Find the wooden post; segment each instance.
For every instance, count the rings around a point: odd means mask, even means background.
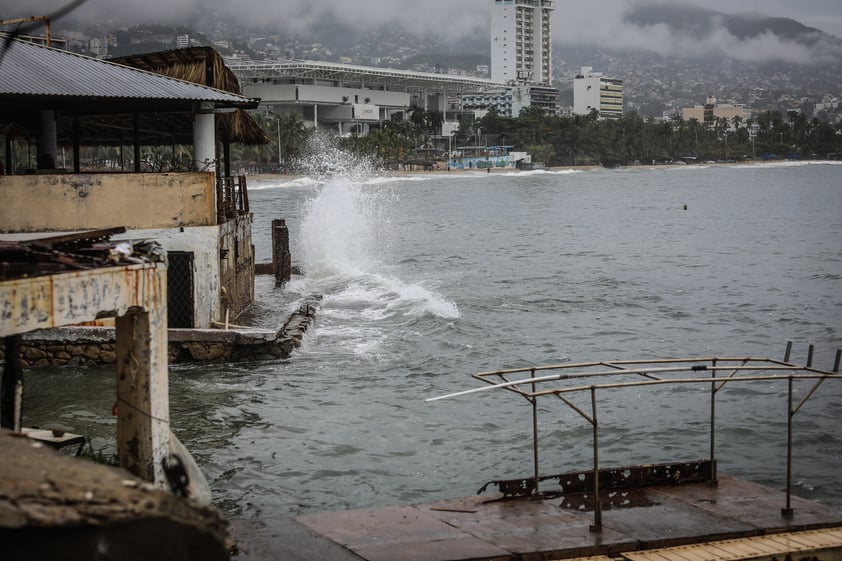
[[[273,271],[276,281],[276,286],[280,285],[290,280],[291,276],[291,254],[289,248],[289,232],[284,219],[276,219],[272,221],[272,256]]]
[[[169,437],[169,419],[166,306],[150,310],[132,311],[116,319],[117,389],[118,408],[117,445],[120,466],[140,477],[165,488],[167,482],[161,464],[168,451]]]
[[[2,382],[0,386],[0,427],[12,430],[21,424],[21,415],[16,406],[16,391],[19,383],[22,383],[23,376],[19,358],[21,343],[21,338],[18,334],[5,337],[5,365],[2,375]]]

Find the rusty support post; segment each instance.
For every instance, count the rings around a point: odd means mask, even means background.
[[[716,466],[715,444],[716,432],[715,417],[716,419],[716,396],[717,392],[716,381],[711,381],[710,426],[710,477],[707,484],[714,486],[718,485],[718,476]],[[712,362],[713,367],[711,375],[714,380],[716,379],[716,358]]]
[[[0,384],[0,427],[12,430],[21,425],[21,413],[16,406],[16,395],[18,384],[22,384],[23,376],[19,358],[21,345],[21,338],[18,334],[5,337],[5,365],[2,376],[2,384]]]
[[[290,280],[291,276],[291,254],[289,248],[289,232],[284,219],[276,219],[272,221],[272,259],[273,271],[276,281],[276,287]]]
[[[168,451],[169,439],[169,406],[168,389],[166,304],[157,308],[140,311],[134,310],[116,319],[117,387],[118,412],[117,427],[117,447],[120,466],[140,477],[164,487],[166,483],[162,463]]]
[[[536,496],[540,495],[539,478],[539,447],[538,438],[537,397],[533,396],[531,399],[533,418],[533,450],[534,472],[534,493]],[[532,393],[534,394],[536,390],[536,385],[533,381],[532,386]],[[531,369],[531,378],[535,378],[535,370]]]
[[[780,510],[783,516],[792,516],[793,512],[791,505],[792,479],[792,428],[794,412],[793,411],[793,377],[789,375],[788,382],[787,419],[787,464],[786,487],[786,507]]]
[[[132,114],[133,151],[134,163],[134,173],[141,173],[141,157],[140,134],[140,115],[136,112]]]
[[[792,347],[793,345],[792,341],[787,341],[786,349],[785,353],[784,362],[789,362],[790,360]]]
[[[600,496],[599,475],[598,433],[597,407],[596,394],[596,388],[591,385],[592,411],[593,439],[594,467],[593,475],[594,479],[594,524],[589,527],[591,532],[601,532],[602,528],[602,513]]]

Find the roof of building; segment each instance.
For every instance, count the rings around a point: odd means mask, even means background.
[[[465,89],[500,86],[502,84],[487,79],[443,74],[417,72],[405,70],[369,67],[345,64],[296,60],[273,62],[229,63],[229,66],[241,81],[256,82],[261,80],[281,77],[290,78],[327,80],[339,82],[346,86],[361,85],[368,87],[395,87],[417,89],[452,91],[461,91]]]
[[[240,95],[126,66],[15,39],[4,41],[0,51],[0,96],[34,96],[64,98],[95,98],[99,101],[136,99],[159,100],[174,100],[194,102],[212,102],[218,105],[230,106],[251,105],[250,100]]]
[[[149,53],[137,54],[112,59],[112,62],[148,71],[153,73],[210,87],[236,94],[242,93],[237,77],[225,64],[224,60],[217,51],[209,47],[190,47]],[[217,121],[217,128],[221,138],[234,142],[242,142],[248,144],[265,144],[271,142],[266,134],[249,114],[243,108],[236,111],[219,115]]]

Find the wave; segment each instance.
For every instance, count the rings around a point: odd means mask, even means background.
[[[384,244],[389,244],[389,195],[376,190],[364,189],[364,185],[347,178],[335,177],[320,188],[306,206],[298,243],[304,276],[289,287],[304,294],[318,293],[325,297],[321,305],[338,313],[348,313],[357,316],[361,322],[375,322],[398,316],[415,318],[429,316],[450,319],[458,318],[460,314],[456,305],[428,286],[424,280],[401,278],[400,264],[385,263],[379,256],[384,255]]]
[[[302,187],[306,187],[322,185],[325,180],[308,176],[299,176],[289,179],[282,180],[280,179],[260,179],[250,183],[248,187],[249,190],[258,190]]]
[[[801,167],[820,165],[842,165],[842,161],[834,160],[786,160],[784,161],[770,161],[756,162],[745,164],[736,164],[729,167],[736,169],[748,169],[771,168],[778,168]]]

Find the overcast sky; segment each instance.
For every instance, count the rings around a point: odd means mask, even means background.
[[[391,23],[421,32],[436,32],[452,37],[462,33],[487,33],[489,0],[358,0],[348,1],[326,0],[87,0],[73,15],[90,22],[111,22],[190,24],[195,14],[212,12],[250,24],[277,24],[279,30],[300,30],[302,35],[315,23],[327,17],[334,17],[361,31]],[[623,22],[623,15],[636,0],[555,0],[554,37],[557,42],[576,45],[602,44],[626,48],[650,48],[666,54],[718,49],[748,60],[770,57],[804,61],[813,54],[797,46],[776,41],[771,37],[760,37],[743,44],[722,29],[714,31],[701,41],[675,35],[662,28],[642,29]],[[757,12],[774,17],[788,17],[842,38],[842,0],[676,0],[727,13]],[[65,5],[67,1],[45,0],[0,0],[0,18],[47,14]]]

